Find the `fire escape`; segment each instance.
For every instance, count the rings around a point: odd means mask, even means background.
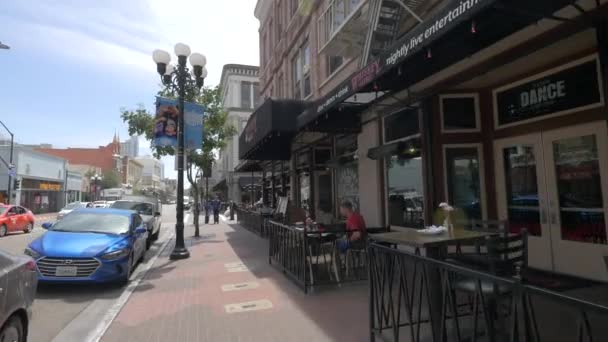
[[[364,66],[371,60],[379,56],[410,30],[446,4],[449,0],[332,0],[319,19],[318,25],[320,53],[331,56],[355,57],[361,55],[360,65]]]

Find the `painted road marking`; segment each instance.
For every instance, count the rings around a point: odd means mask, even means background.
[[[222,291],[225,292],[236,291],[250,289],[254,289],[259,287],[259,283],[255,282],[243,282],[245,283],[229,284],[222,285]]]
[[[238,267],[229,268],[226,270],[230,273],[246,272],[250,270],[245,266],[240,266]]]
[[[231,314],[232,313],[236,313],[263,310],[270,309],[274,306],[268,299],[262,299],[264,300],[259,300],[247,302],[240,303],[230,304],[225,305],[225,309],[227,313]]]
[[[232,262],[230,263],[226,263],[224,264],[225,268],[229,269],[230,268],[247,267],[242,263],[244,262]]]

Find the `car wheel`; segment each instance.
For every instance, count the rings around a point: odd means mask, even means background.
[[[0,342],[22,342],[25,340],[24,335],[24,330],[22,321],[17,316],[13,316],[7,321],[0,332]]]
[[[149,250],[153,242],[153,239],[151,235],[146,239],[146,251]],[[142,254],[144,254],[143,252]]]
[[[125,277],[119,282],[121,286],[125,286],[129,283],[131,274],[132,274],[133,266],[134,266],[133,253],[131,253],[127,264],[127,271]]]
[[[7,226],[5,225],[1,225],[0,228],[0,237],[2,237],[6,236],[7,232]]]
[[[153,241],[157,241],[159,237],[160,230],[160,226],[159,228],[156,232],[151,235],[153,236],[151,236]]]
[[[32,232],[33,228],[33,224],[30,222],[29,222],[24,230],[24,233],[28,233]],[[1,340],[0,342],[2,342]]]

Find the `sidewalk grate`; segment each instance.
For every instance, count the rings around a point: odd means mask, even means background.
[[[259,287],[259,283],[255,282],[243,282],[245,283],[230,284],[222,285],[222,291],[225,292],[236,291],[250,289],[254,289]]]
[[[266,299],[262,299],[264,300],[259,300],[247,302],[231,304],[225,305],[225,309],[227,313],[238,313],[243,312],[263,310],[270,309],[273,307],[272,303]]]

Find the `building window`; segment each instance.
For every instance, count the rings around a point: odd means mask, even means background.
[[[280,41],[282,36],[283,30],[283,24],[282,26],[283,20],[282,1],[278,1],[277,4],[277,34],[276,32],[277,41]]]
[[[442,132],[475,132],[479,131],[480,127],[478,94],[456,94],[452,95],[440,95],[441,126]]]
[[[254,108],[257,108],[261,101],[261,99],[259,89],[259,82],[258,84],[257,82],[252,84],[252,94],[254,101]]]
[[[306,41],[300,48],[292,60],[292,65],[294,85],[294,98],[303,99],[309,96],[312,90],[311,86],[310,67],[310,49],[308,41]]]
[[[241,84],[241,108],[251,108],[252,106],[252,99],[251,88],[252,82],[242,81]]]
[[[476,146],[446,146],[444,151],[446,186],[447,196],[448,202],[464,215],[465,219],[483,219],[484,203],[482,199],[483,190],[482,175],[483,170],[480,155],[480,149]]]
[[[262,68],[264,68],[266,64],[267,60],[266,61],[267,49],[267,36],[265,32],[262,37],[262,41],[260,42],[261,46],[261,54],[260,52],[261,64]]]
[[[284,78],[282,73],[278,75],[277,82],[277,96],[280,98],[284,97],[283,96]]]
[[[423,186],[422,159],[419,155],[412,158],[404,158],[395,155],[386,158],[387,180],[388,207],[389,221],[391,226],[418,228],[424,228],[424,195]]]
[[[341,56],[328,56],[327,59],[327,77],[329,77],[335,73],[343,64],[345,59]]]

